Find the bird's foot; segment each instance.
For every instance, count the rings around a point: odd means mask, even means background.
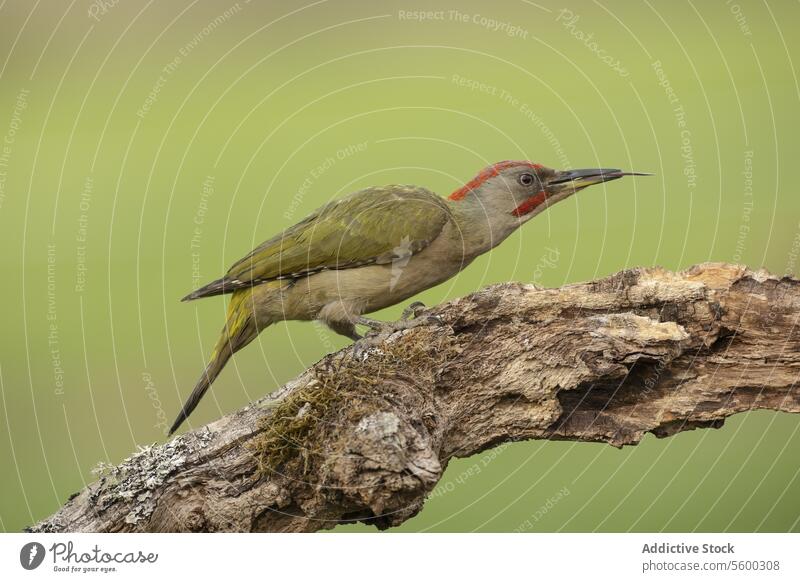
[[[403,312],[401,319],[393,322],[386,322],[363,317],[356,318],[356,323],[369,328],[368,336],[381,335],[379,336],[389,335],[395,332],[427,325],[442,325],[441,317],[429,315],[422,315],[422,311],[425,307],[421,303],[417,305],[413,304]]]
[[[406,321],[406,320],[415,319],[423,312],[426,307],[423,303],[419,301],[415,301],[403,310],[401,317],[401,320]]]
[[[407,306],[402,313],[400,321],[394,323],[395,326],[400,325],[402,330],[423,325],[439,326],[444,324],[442,318],[436,315],[425,315],[426,306],[421,301],[416,301]]]
[[[355,319],[356,324],[369,328],[369,330],[362,339],[358,340],[355,345],[355,356],[360,359],[370,348],[378,346],[393,333],[421,326],[432,325],[444,325],[441,317],[430,315],[422,315],[425,307],[421,302],[414,302],[405,309],[398,321],[388,322],[368,318],[361,316]]]

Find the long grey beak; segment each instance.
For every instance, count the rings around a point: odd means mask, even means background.
[[[618,169],[578,169],[576,170],[569,170],[561,172],[548,182],[551,185],[564,184],[570,184],[576,187],[582,187],[617,179],[626,176],[646,176],[653,175],[648,173],[628,172],[624,172]]]

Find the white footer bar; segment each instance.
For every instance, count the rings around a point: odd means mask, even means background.
[[[153,577],[159,580],[186,580],[188,576],[199,579],[238,582],[257,576],[259,580],[322,580],[326,582],[362,580],[431,580],[446,576],[449,580],[561,579],[622,580],[670,579],[677,580],[800,580],[800,534],[349,534],[322,534],[0,534],[0,572],[3,580],[141,580]]]

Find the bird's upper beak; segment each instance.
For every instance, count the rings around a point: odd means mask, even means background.
[[[617,169],[609,169],[585,169],[567,170],[559,172],[551,179],[548,182],[548,186],[556,186],[559,188],[570,187],[576,190],[595,184],[617,179],[626,176],[642,176],[653,175],[647,173],[627,172]]]

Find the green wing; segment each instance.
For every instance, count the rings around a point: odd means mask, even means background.
[[[231,267],[225,277],[194,292],[185,299],[190,299],[229,292],[256,284],[277,279],[298,278],[327,269],[345,269],[371,264],[385,264],[408,257],[422,250],[438,236],[450,216],[446,201],[426,189],[408,186],[387,186],[363,190],[322,207],[296,225],[263,243]]]

